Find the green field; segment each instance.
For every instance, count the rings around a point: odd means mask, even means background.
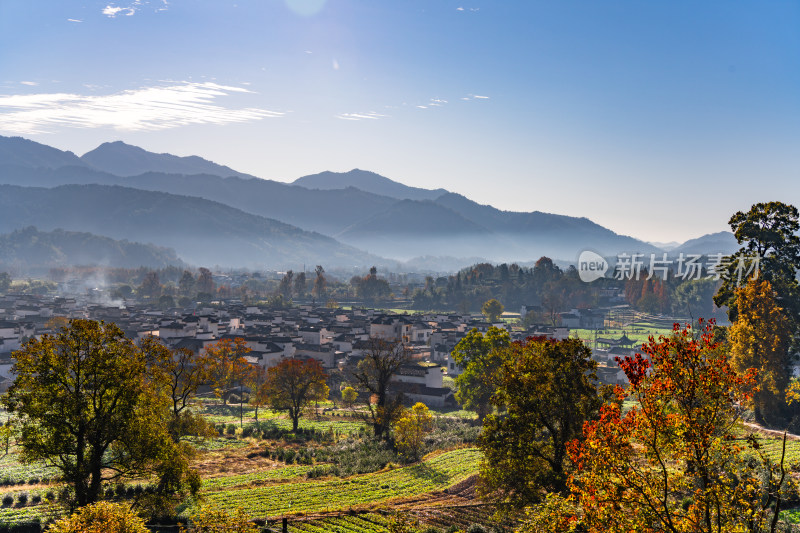
[[[242,507],[252,518],[263,518],[286,514],[338,510],[384,502],[396,498],[406,498],[444,489],[477,472],[481,458],[480,452],[473,447],[443,453],[414,465],[349,478],[318,481],[301,481],[290,483],[278,483],[261,487],[252,488],[252,482],[257,478],[247,477],[242,479],[243,484],[224,489],[204,491],[205,500],[210,504],[225,508]]]

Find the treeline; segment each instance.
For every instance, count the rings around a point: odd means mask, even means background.
[[[617,293],[623,293],[625,301],[635,309],[646,313],[714,317],[723,316],[714,304],[713,297],[721,282],[704,276],[700,279],[684,279],[669,272],[664,280],[660,274],[649,279],[648,270],[644,267],[638,275],[626,280],[607,278],[588,283],[581,281],[575,268],[562,269],[547,257],[541,257],[532,268],[517,265],[480,263],[462,270],[454,275],[436,278],[428,277],[424,287],[416,289],[410,294],[416,309],[456,309],[464,312],[480,310],[482,303],[490,299],[498,299],[507,309],[516,310],[523,305],[536,306],[541,309],[533,320],[543,323],[557,323],[559,313],[574,308],[593,308],[609,304]]]

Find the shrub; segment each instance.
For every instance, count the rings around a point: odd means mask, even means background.
[[[2,499],[2,505],[3,507],[7,507],[12,505],[14,501],[14,499],[13,495],[9,494],[5,494]]]
[[[35,504],[40,504],[42,499],[41,495],[39,494],[34,494],[31,499],[32,503]]]
[[[467,530],[467,533],[488,533],[487,531],[482,525],[478,524],[471,524]]]
[[[228,424],[226,428],[226,434],[230,436],[234,435],[236,430],[236,428],[235,424],[231,424]]]
[[[52,524],[48,530],[49,533],[148,533],[143,520],[139,517],[125,504],[113,503],[102,501],[83,507],[68,517],[59,520]]]
[[[22,492],[17,495],[17,501],[18,505],[23,506],[27,505],[29,496],[27,492]]]

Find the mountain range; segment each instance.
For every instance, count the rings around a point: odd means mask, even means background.
[[[587,219],[540,212],[507,212],[442,189],[430,190],[407,186],[371,172],[357,169],[342,173],[328,172],[302,177],[290,184],[257,178],[195,156],[185,157],[155,153],[120,142],[105,143],[81,156],[18,137],[0,137],[0,178],[1,232],[33,225],[45,230],[59,228],[172,247],[183,260],[197,264],[270,268],[297,268],[300,263],[359,268],[376,264],[392,267],[399,262],[425,255],[425,264],[431,264],[431,257],[445,256],[496,261],[532,261],[543,255],[571,262],[587,247],[609,256],[622,252],[660,253],[659,247],[614,232]],[[707,246],[728,246],[733,235],[716,234],[678,246],[715,252]]]

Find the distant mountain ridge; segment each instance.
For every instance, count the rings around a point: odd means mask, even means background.
[[[0,137],[0,164],[32,168],[43,168],[54,169],[67,166],[86,166],[86,163],[73,153],[68,151],[64,151],[20,137]]]
[[[724,231],[715,233],[709,234],[693,239],[688,240],[669,251],[670,255],[689,254],[698,254],[705,255],[711,253],[721,253],[725,255],[729,255],[734,253],[741,248],[732,232]]]
[[[255,178],[249,175],[238,172],[226,166],[217,164],[197,156],[181,157],[165,153],[160,154],[148,151],[136,146],[129,145],[121,141],[103,143],[95,149],[84,154],[80,159],[93,168],[123,177],[134,176],[149,172],[160,172],[170,174],[182,174],[186,175],[203,174],[210,174],[222,177],[230,177]]]
[[[438,189],[432,190],[408,186],[397,182],[373,172],[357,169],[342,173],[327,171],[298,178],[291,184],[311,189],[329,190],[336,189],[344,189],[351,187],[374,194],[394,198],[400,200],[433,200],[448,192],[444,189]]]
[[[403,261],[416,257],[483,258],[493,262],[534,261],[544,255],[557,260],[574,262],[581,251],[591,249],[608,256],[620,253],[652,253],[663,252],[657,247],[625,235],[620,235],[585,218],[540,212],[510,212],[479,204],[461,195],[441,189],[431,190],[409,187],[374,173],[356,169],[345,173],[327,172],[299,178],[291,184],[256,178],[197,157],[186,158],[150,152],[121,142],[105,143],[81,158],[26,140],[26,157],[0,157],[0,183],[28,186],[53,187],[71,184],[91,184],[112,185],[180,196],[184,205],[193,198],[224,204],[238,211],[281,222],[337,239],[343,243],[385,257]],[[0,154],[11,153],[4,145],[20,143],[19,139],[0,137]],[[68,164],[60,167],[41,165],[42,160],[54,165],[60,161]],[[153,170],[134,175],[120,176],[145,168]],[[252,228],[242,227],[241,232],[252,236]],[[239,216],[242,224],[257,223]],[[201,223],[202,218],[188,217],[195,223]]]

